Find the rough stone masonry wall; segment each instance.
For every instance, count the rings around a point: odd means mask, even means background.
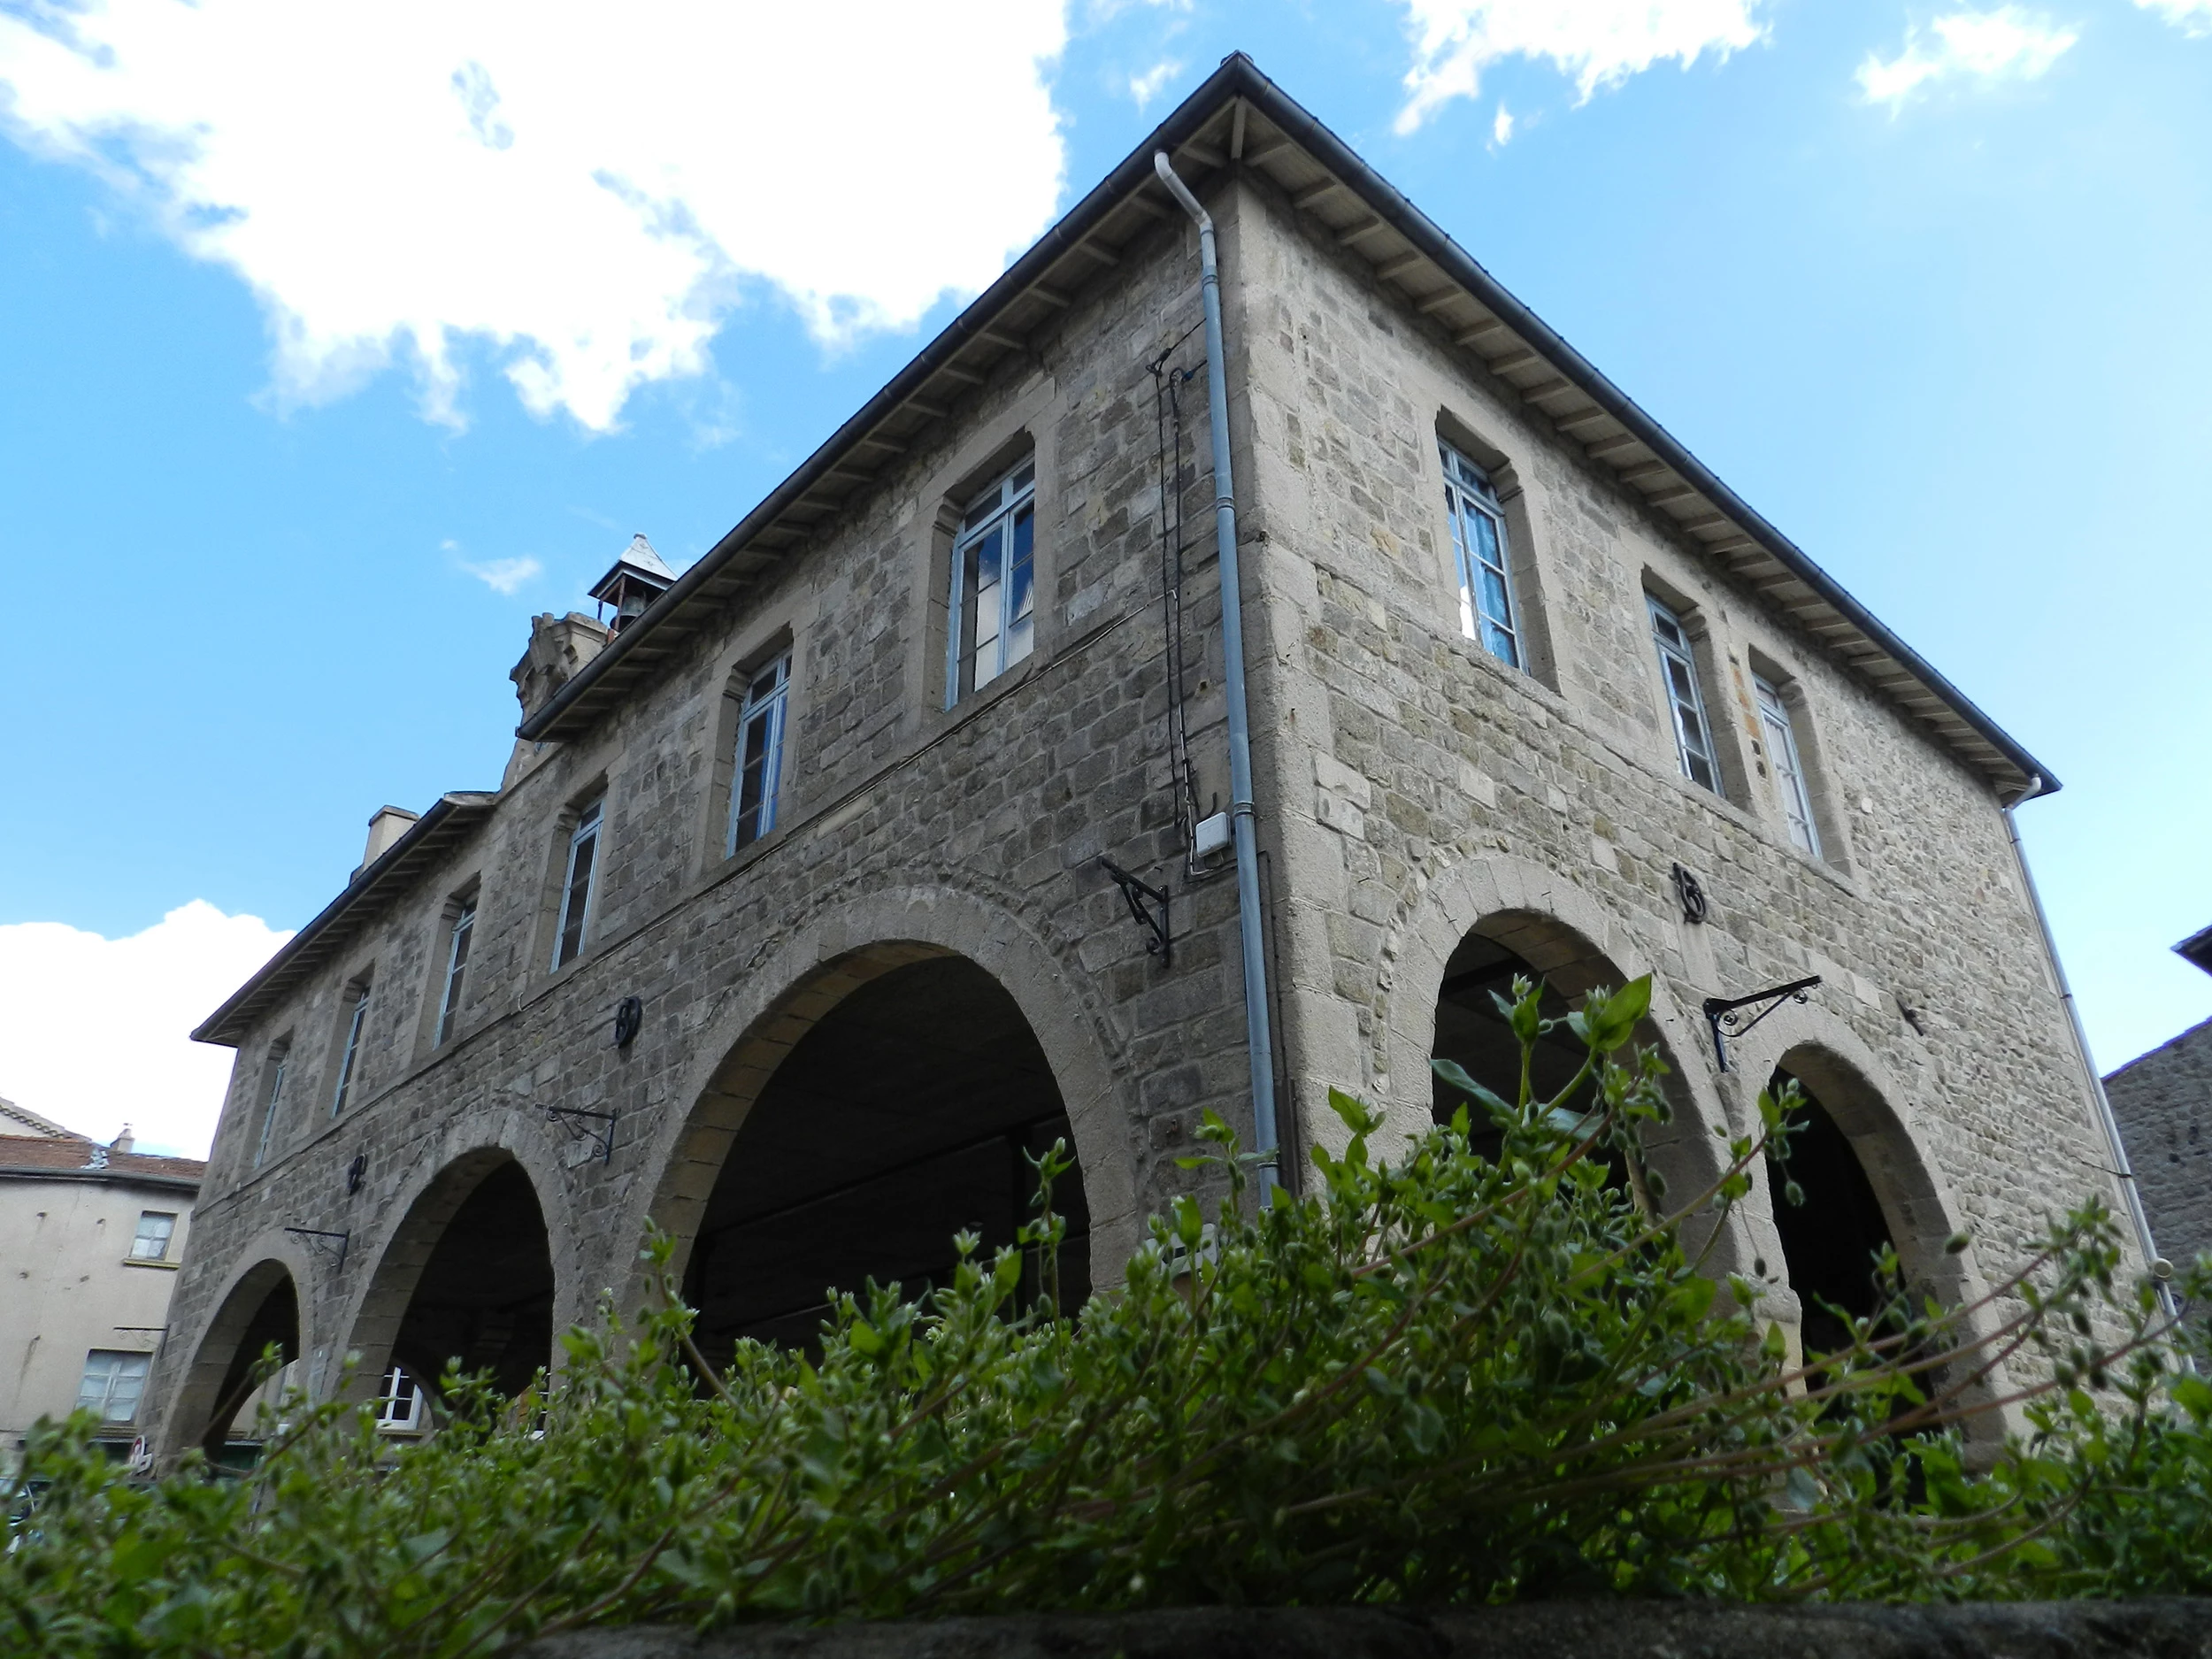
[[[1676,1164],[1694,1173],[1707,1126],[1750,1122],[1749,1098],[1785,1054],[1836,1056],[1879,1100],[1829,1100],[1881,1192],[1908,1263],[1935,1267],[1941,1233],[1964,1224],[1979,1240],[1966,1279],[2001,1274],[2044,1216],[2111,1187],[2060,1002],[1991,788],[1783,618],[1729,583],[1525,403],[1269,188],[1253,184],[1236,199],[1229,266],[1249,358],[1240,416],[1248,434],[1247,530],[1260,556],[1272,651],[1258,672],[1278,794],[1268,798],[1287,873],[1292,1070],[1308,1133],[1328,1136],[1327,1086],[1365,1091],[1410,1132],[1428,1120],[1427,1055],[1443,958],[1478,917],[1504,909],[1560,918],[1603,952],[1620,973],[1656,972],[1658,1021],[1686,1104],[1708,1123],[1678,1126]],[[1437,442],[1440,426],[1498,473],[1515,541],[1520,596],[1538,641],[1536,673],[1508,670],[1461,635]],[[1644,607],[1645,581],[1694,611],[1731,799],[1721,800],[1679,776]],[[1828,856],[1797,851],[1754,749],[1747,671],[1791,680]],[[1741,1045],[1737,1070],[1717,1074],[1698,1006],[1813,973],[1824,979],[1808,1009],[1788,1005]],[[1670,879],[1676,861],[1699,874],[1713,902],[1710,921],[1686,925]],[[1778,1262],[1762,1177],[1747,1248]]]
[[[2206,1020],[2116,1071],[2104,1080],[2108,1096],[2119,1125],[2159,1253],[2177,1263],[2186,1263],[2212,1248],[2212,1020]]]
[[[1194,248],[1180,225],[1163,229],[1074,307],[1030,357],[979,389],[879,488],[829,523],[771,588],[733,609],[722,627],[580,742],[549,747],[506,792],[487,826],[243,1042],[177,1298],[162,1399],[173,1409],[219,1308],[256,1262],[282,1262],[301,1292],[309,1386],[327,1392],[349,1347],[372,1377],[441,1216],[460,1201],[438,1178],[470,1152],[504,1148],[529,1171],[548,1221],[557,1285],[555,1325],[590,1318],[600,1289],[629,1286],[643,1225],[676,1168],[727,1143],[685,1133],[725,1056],[829,962],[887,939],[963,952],[996,973],[1036,1027],[1073,1114],[1102,1269],[1135,1241],[1142,1217],[1194,1179],[1174,1164],[1205,1107],[1247,1118],[1232,887],[1177,892],[1173,967],[1162,970],[1094,860],[1100,853],[1154,879],[1181,854],[1167,789],[1153,380],[1145,365],[1197,321]],[[942,706],[941,549],[932,530],[944,502],[975,486],[1025,431],[1039,457],[1036,650],[1028,663],[949,714]],[[783,809],[778,830],[731,861],[722,858],[733,676],[785,638],[795,650]],[[606,824],[590,941],[580,961],[549,973],[558,872],[574,810],[603,787]],[[432,1010],[452,896],[475,884],[480,909],[458,1035],[432,1052]],[[350,1104],[335,1122],[327,1110],[346,986],[372,971],[376,998]],[[551,1103],[621,1113],[612,1160],[596,1163],[542,1119]],[[268,1164],[253,1167],[271,1045],[292,1033],[286,1112]],[[1196,552],[1188,601],[1194,641],[1217,632],[1209,548]],[[1202,788],[1225,791],[1217,692],[1197,738]],[[611,1010],[626,995],[644,998],[645,1032],[626,1052],[609,1041]],[[286,1226],[348,1233],[344,1269]],[[1189,679],[1219,675],[1202,645]],[[345,1171],[359,1155],[366,1178],[349,1194]],[[1202,432],[1185,486],[1206,468]]]

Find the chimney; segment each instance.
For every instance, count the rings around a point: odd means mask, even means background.
[[[120,1133],[110,1143],[110,1150],[118,1153],[129,1153],[134,1146],[134,1138],[132,1125],[127,1122]]]
[[[385,805],[369,821],[368,838],[363,860],[355,873],[373,864],[401,838],[419,819],[419,814],[395,806]]]

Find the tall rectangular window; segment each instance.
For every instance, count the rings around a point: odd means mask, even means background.
[[[167,1261],[177,1219],[176,1213],[147,1211],[140,1215],[129,1255],[133,1260],[157,1262]]]
[[[1703,708],[1692,641],[1678,616],[1663,601],[1647,595],[1647,603],[1663,684],[1674,726],[1679,764],[1686,778],[1717,794],[1721,793],[1710,728]]]
[[[438,1018],[434,1038],[434,1046],[443,1044],[450,1034],[459,1014],[465,970],[469,956],[477,907],[474,897],[462,899],[451,926]]]
[[[81,1382],[77,1408],[92,1411],[104,1423],[128,1423],[135,1415],[150,1370],[150,1357],[149,1354],[94,1349],[89,1352]]]
[[[1517,669],[1525,665],[1518,615],[1512,591],[1502,511],[1485,471],[1449,444],[1440,443],[1459,589],[1460,618],[1463,635],[1478,641],[1495,658]]]
[[[330,1115],[335,1118],[344,1111],[359,1059],[371,1002],[372,986],[365,979],[354,987],[338,1064]]]
[[[268,1066],[269,1080],[265,1100],[254,1160],[257,1168],[265,1162],[273,1147],[284,1097],[290,1043],[288,1038],[273,1046]]]
[[[597,845],[602,829],[603,802],[603,796],[582,808],[571,837],[563,887],[552,966],[556,971],[580,955],[588,925],[593,892]]]
[[[1801,850],[1818,857],[1820,847],[1808,787],[1788,706],[1779,687],[1763,676],[1754,674],[1754,684],[1765,739],[1791,839]]]
[[[776,823],[791,657],[787,651],[750,676],[741,710],[736,747],[726,856],[769,833]]]
[[[1011,470],[972,502],[960,524],[950,561],[947,706],[995,680],[1030,654],[1033,645],[1034,462],[1031,459]]]

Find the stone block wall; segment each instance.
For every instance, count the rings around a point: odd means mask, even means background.
[[[2105,1080],[2106,1092],[2119,1125],[2159,1252],[2180,1265],[2212,1249],[2212,1020],[2206,1020],[2113,1072]]]

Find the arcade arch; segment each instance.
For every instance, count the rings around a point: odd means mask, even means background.
[[[551,1367],[556,1283],[545,1213],[531,1175],[510,1151],[496,1147],[476,1148],[449,1162],[411,1202],[380,1259],[353,1325],[352,1348],[361,1356],[354,1386],[357,1392],[400,1365],[419,1381],[431,1386],[456,1362],[464,1372],[487,1371],[502,1392],[518,1393],[539,1369]]]
[[[239,1461],[236,1433],[241,1419],[266,1386],[256,1379],[263,1355],[273,1345],[284,1366],[279,1379],[290,1375],[303,1349],[296,1264],[268,1254],[253,1260],[239,1272],[220,1299],[168,1417],[174,1428],[169,1437],[176,1449],[196,1444],[216,1463]]]
[[[836,1197],[837,1187],[894,1172],[889,1143],[833,1148],[848,1165],[839,1184],[788,1154],[795,1132],[803,1140],[810,1109],[788,1103],[760,1116],[757,1148],[748,1133],[781,1071],[819,1028],[831,1033],[783,1081],[787,1101],[832,1089],[841,1047],[898,1048],[901,1021],[938,1056],[928,1070],[968,1126],[960,1140],[949,1125],[908,1143],[907,1161],[996,1138],[996,1176],[986,1178],[982,1148],[973,1149],[972,1190],[979,1200],[992,1179],[1002,1207],[1017,1185],[1011,1135],[1026,1125],[1039,1141],[1064,1136],[1080,1175],[1085,1241],[1062,1264],[1089,1285],[1108,1283],[1139,1240],[1126,1068],[1115,1064],[1112,1029],[1053,949],[1010,910],[962,889],[925,886],[845,895],[751,964],[713,1025],[703,1033],[680,1096],[692,1107],[661,1130],[646,1156],[660,1177],[636,1212],[672,1237],[673,1272],[700,1296],[713,1295],[746,1244],[728,1235],[730,1223],[751,1224],[757,1261],[799,1216],[776,1217],[761,1170],[782,1166],[795,1179],[778,1202],[786,1206]],[[955,1053],[976,1020],[1022,1047],[1022,1058],[993,1078],[993,1066]],[[869,1113],[895,1112],[895,1072],[862,1079]],[[715,1317],[732,1329],[778,1310],[732,1301]],[[879,1279],[926,1274],[941,1261],[869,1266]],[[718,1265],[694,1267],[696,1241],[711,1230]],[[831,1275],[808,1267],[810,1302],[818,1302]],[[630,1284],[629,1306],[650,1301],[642,1273]],[[998,1102],[959,1104],[963,1087]],[[1055,1202],[1067,1215],[1071,1194],[1064,1180]],[[833,1142],[839,1133],[817,1118],[818,1139]],[[863,991],[886,979],[889,987],[856,1002]],[[941,1216],[927,1226],[950,1240]]]
[[[1049,1061],[1012,995],[966,956],[937,954],[891,968],[849,990],[790,1048],[763,1082],[705,1200],[683,1282],[704,1352],[717,1359],[741,1336],[801,1347],[812,1340],[828,1310],[825,1290],[860,1292],[869,1280],[900,1283],[908,1295],[950,1278],[956,1232],[974,1231],[982,1258],[1010,1242],[1031,1213],[1038,1179],[1032,1161],[1057,1140],[1074,1146],[1067,1110]],[[1079,1307],[1090,1289],[1089,1215],[1079,1159],[1055,1187],[1054,1202],[1068,1229],[1056,1264],[1062,1306]],[[1025,1261],[1024,1299],[1041,1294],[1047,1263]]]

